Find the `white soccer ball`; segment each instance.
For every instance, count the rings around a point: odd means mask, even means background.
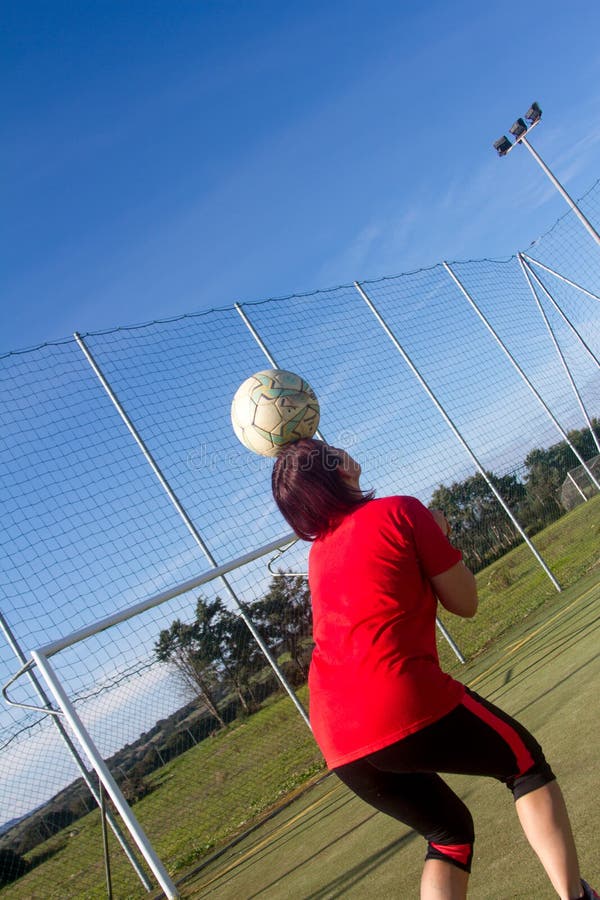
[[[231,420],[236,435],[245,447],[262,456],[273,457],[286,445],[302,438],[311,438],[317,430],[320,416],[319,403],[313,390],[301,376],[284,370],[270,369],[256,373],[244,381],[235,393],[231,408]]]

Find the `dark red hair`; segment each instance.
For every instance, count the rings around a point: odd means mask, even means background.
[[[322,441],[313,439],[302,439],[282,449],[278,455],[272,473],[272,490],[277,506],[285,519],[300,538],[310,541],[315,540],[337,525],[343,517],[372,498],[373,492],[365,493],[351,485],[338,471],[343,461],[342,453]]]

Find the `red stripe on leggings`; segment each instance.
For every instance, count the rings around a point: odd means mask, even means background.
[[[466,866],[469,864],[472,850],[472,844],[443,845],[430,842],[430,846],[442,854],[448,856]]]
[[[516,758],[518,769],[518,774],[522,774],[534,765],[534,759],[518,733],[513,729],[511,725],[495,714],[468,694],[464,695],[462,705],[491,727],[508,743]]]

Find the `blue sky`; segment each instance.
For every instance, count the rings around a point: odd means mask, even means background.
[[[490,144],[536,99],[545,113],[533,143],[576,197],[585,191],[600,173],[600,58],[597,52],[600,7],[592,0],[484,4],[473,2],[270,2],[46,2],[4,3],[0,71],[4,89],[2,155],[4,218],[0,351],[28,347],[73,333],[105,328],[414,269],[446,259],[505,256],[524,247],[563,212],[564,205],[524,149],[498,160]]]

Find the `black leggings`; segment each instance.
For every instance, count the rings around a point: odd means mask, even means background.
[[[426,858],[442,859],[470,872],[474,837],[473,820],[467,807],[439,776],[437,772],[491,776],[506,784],[516,799],[554,780],[554,776],[537,741],[522,725],[468,689],[462,703],[445,717],[415,733],[383,749],[333,770],[355,794],[375,808],[397,819],[423,835],[429,843]]]

